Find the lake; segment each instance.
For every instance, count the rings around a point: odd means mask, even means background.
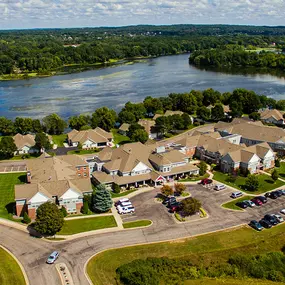
[[[193,89],[203,90],[211,87],[222,92],[231,91],[238,87],[253,90],[259,94],[264,94],[276,99],[285,99],[285,78],[260,74],[254,75],[230,74],[219,72],[200,70],[188,64],[188,54],[173,56],[168,56],[145,60],[132,64],[117,65],[83,72],[44,78],[36,78],[28,80],[10,81],[0,81],[0,115],[12,118],[19,116],[27,116],[35,118],[40,118],[54,112],[66,118],[76,114],[93,112],[97,107],[106,106],[119,111],[127,101],[137,102],[141,101],[147,96],[159,97],[166,96],[170,93],[177,93],[188,92]]]

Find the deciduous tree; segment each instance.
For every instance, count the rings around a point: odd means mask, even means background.
[[[174,191],[173,191],[172,187],[169,187],[171,186],[165,184],[161,189],[161,193],[166,196],[168,196],[173,195]]]
[[[14,152],[17,151],[17,148],[12,137],[3,137],[0,142],[0,157],[3,158],[10,158],[14,156]]]
[[[183,200],[182,200],[181,204],[181,208],[183,212],[184,215],[187,216],[192,215],[198,212],[201,207],[201,202],[198,200],[192,197],[190,197]]]
[[[259,181],[257,176],[252,174],[249,174],[246,179],[245,182],[245,186],[248,191],[252,191],[253,192],[258,190],[259,186]]]

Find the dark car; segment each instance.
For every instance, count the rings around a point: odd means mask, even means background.
[[[248,206],[248,204],[246,202],[242,201],[241,202],[237,202],[236,205],[237,206],[243,209],[247,208]]]
[[[167,197],[163,202],[164,205],[165,203],[165,205],[169,203],[171,201],[175,201],[176,203],[176,198],[173,196],[169,196],[171,197]]]
[[[278,220],[272,215],[267,214],[267,215],[264,216],[264,220],[266,220],[272,224],[273,225],[277,225],[278,224]]]
[[[256,197],[250,200],[255,204],[255,205],[260,206],[263,204],[261,200]]]
[[[265,228],[271,228],[272,226],[272,224],[266,220],[263,219],[259,221],[260,225]]]
[[[277,199],[278,197],[278,195],[274,192],[268,192],[270,193],[266,193],[265,196],[267,199],[268,197],[272,199]]]
[[[280,190],[282,191],[282,195],[285,195],[285,190],[284,189]]]
[[[284,194],[283,193],[282,190],[277,190],[272,193],[276,193],[277,196],[280,197]]]
[[[211,184],[213,181],[213,180],[206,178],[204,180],[203,178],[200,182],[200,184],[205,185]]]
[[[170,200],[168,203],[167,207],[169,207],[169,208],[173,205],[177,204],[178,202],[175,200]]]
[[[263,204],[267,203],[267,198],[264,196],[259,196],[255,198],[259,199]]]
[[[263,228],[261,224],[255,220],[251,220],[253,221],[250,221],[249,226],[250,226],[255,229],[259,231],[261,231]]]
[[[181,203],[176,202],[176,203],[171,205],[169,208],[171,212],[175,212],[179,210],[181,207]]]

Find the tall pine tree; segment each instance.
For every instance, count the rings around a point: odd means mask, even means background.
[[[97,186],[94,194],[93,195],[93,207],[95,211],[100,212],[106,212],[112,207],[113,203],[110,192],[108,189],[106,189],[105,185],[101,184]]]

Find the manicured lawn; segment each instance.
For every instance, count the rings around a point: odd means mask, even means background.
[[[21,269],[15,260],[7,251],[0,247],[0,284],[3,285],[26,285],[25,280],[22,272]]]
[[[82,149],[83,150],[78,150],[68,151],[67,154],[79,154],[77,155],[91,154],[99,152],[99,150],[97,149],[90,150],[86,150]]]
[[[67,138],[67,134],[63,134],[59,135],[52,135],[53,141],[53,143],[57,145],[58,147],[62,147],[64,146],[63,143],[66,142]]]
[[[122,135],[118,133],[118,129],[112,129],[112,133],[114,138],[114,144],[124,144],[130,142],[130,138],[126,136]]]
[[[115,227],[117,226],[116,222],[113,216],[111,214],[110,216],[106,216],[91,218],[80,219],[70,220],[66,220],[61,230],[58,234],[61,235],[70,235],[79,233],[84,232],[101,229]]]
[[[201,176],[199,176],[195,177],[195,176],[191,178],[181,179],[177,181],[179,182],[188,182],[199,181],[203,179],[208,178],[210,176],[207,172],[205,175]]]
[[[226,285],[278,285],[285,284],[280,282],[275,282],[266,280],[250,279],[243,279],[245,280],[237,279],[232,279],[228,278],[224,279],[220,278],[213,279],[207,278],[201,278],[203,279],[193,280],[188,280],[184,282],[184,285],[223,285],[221,284]]]
[[[280,187],[285,184],[285,183],[279,180],[277,180],[274,184],[274,182],[271,177],[265,174],[260,174],[258,175],[259,183],[259,187],[258,191],[252,192],[248,191],[244,188],[245,184],[246,177],[238,176],[234,183],[229,181],[229,175],[216,171],[215,173],[214,171],[214,175],[213,179],[243,191],[249,194],[260,194],[274,189]]]
[[[137,221],[130,222],[124,223],[123,222],[123,226],[125,229],[130,228],[142,227],[151,225],[152,222],[149,220],[139,220]]]
[[[129,190],[119,193],[115,193],[111,191],[111,194],[112,198],[122,197],[127,195],[131,193],[136,191],[136,189],[132,189],[134,190]]]
[[[14,185],[17,184],[21,184],[25,183],[26,179],[26,173],[9,173],[5,174],[0,174],[0,217],[10,219],[12,219],[13,212],[15,208],[15,202]]]
[[[221,264],[227,261],[229,257],[236,253],[251,254],[257,254],[274,251],[280,251],[285,243],[285,223],[268,230],[258,232],[248,227],[244,227],[237,229],[223,231],[186,239],[175,241],[135,246],[105,251],[93,257],[87,265],[87,272],[93,283],[97,285],[113,284],[117,284],[115,279],[116,275],[116,269],[120,266],[136,259],[144,259],[148,257],[156,257],[185,258],[190,259],[193,264],[202,264],[206,266],[210,264]],[[237,284],[251,284],[246,282]],[[223,285],[228,283],[219,283]],[[207,283],[199,283],[202,284],[209,284]]]
[[[275,168],[278,172],[280,178],[285,179],[285,162],[281,162],[280,165],[280,167],[277,167]],[[271,174],[273,170],[271,170],[270,172]]]
[[[239,202],[246,200],[249,200],[253,198],[253,196],[243,196],[237,199],[232,199],[232,201],[230,201],[222,205],[222,207],[229,209],[238,210],[242,210],[240,207],[236,206],[236,203]]]

